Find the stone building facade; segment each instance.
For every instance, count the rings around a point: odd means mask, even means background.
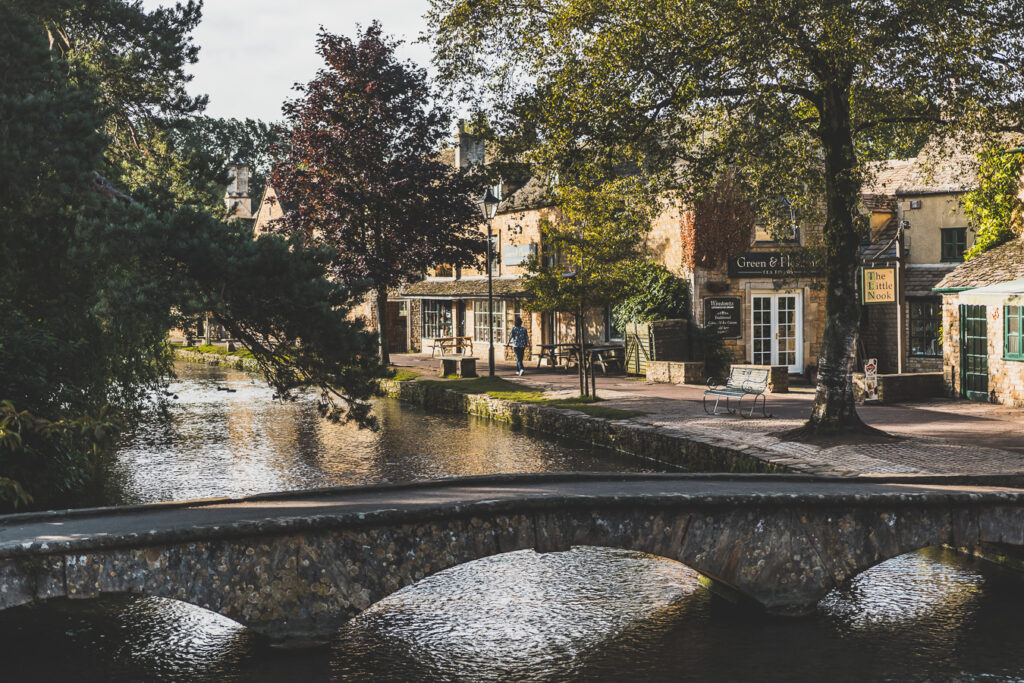
[[[1024,238],[1017,239],[977,256],[958,267],[943,279],[936,289],[943,298],[943,370],[946,387],[951,395],[972,400],[995,402],[1020,407],[1024,406]]]
[[[924,156],[879,162],[868,169],[871,180],[862,198],[862,204],[869,215],[871,226],[870,243],[862,249],[861,260],[864,268],[892,268],[895,272],[897,301],[889,303],[865,303],[862,308],[860,353],[865,358],[877,358],[879,373],[909,373],[940,372],[943,366],[942,301],[933,288],[962,262],[964,253],[973,246],[975,236],[962,207],[961,197],[976,184],[977,172],[974,156],[956,153],[937,159]]]

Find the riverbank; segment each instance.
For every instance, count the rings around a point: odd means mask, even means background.
[[[670,429],[635,423],[632,418],[615,420],[587,415],[581,412],[499,398],[484,394],[466,393],[445,388],[441,382],[409,380],[381,380],[380,385],[383,395],[433,410],[465,413],[509,423],[516,426],[617,450],[638,457],[690,471],[744,473],[777,473],[795,471],[785,464],[773,462],[773,454],[758,449],[743,449],[714,438],[695,438]]]

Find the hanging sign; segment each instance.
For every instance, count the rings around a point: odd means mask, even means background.
[[[737,339],[742,337],[741,312],[741,298],[737,296],[726,296],[724,297],[707,297],[703,298],[704,316],[704,326],[713,329],[721,339]]]
[[[864,366],[865,374],[865,400],[878,400],[878,394],[877,365],[877,359],[872,358],[867,360]]]
[[[882,303],[896,303],[896,271],[894,267],[884,267],[872,268],[864,267],[862,273],[861,300],[863,304]]]

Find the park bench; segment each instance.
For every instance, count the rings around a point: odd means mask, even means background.
[[[455,374],[459,377],[477,377],[476,366],[477,358],[460,355],[442,355],[440,358],[440,369],[439,376],[444,377]]]
[[[766,412],[766,400],[765,393],[768,388],[770,370],[766,368],[757,368],[735,365],[731,367],[729,375],[724,385],[716,384],[714,378],[709,378],[707,382],[709,388],[704,392],[703,401],[703,406],[706,413],[718,415],[719,402],[722,397],[726,398],[726,410],[731,414],[735,414],[738,410],[743,417],[752,417],[760,396],[762,404],[762,415],[767,418],[772,416]],[[742,401],[745,396],[753,396],[753,403],[748,414],[743,414]],[[708,396],[715,397],[714,410],[708,411]],[[734,398],[738,400],[736,408],[730,407],[730,401]]]

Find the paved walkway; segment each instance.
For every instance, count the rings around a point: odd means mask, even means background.
[[[630,421],[655,426],[680,434],[710,437],[742,447],[754,447],[780,454],[782,463],[799,472],[836,475],[920,473],[975,474],[1024,473],[1024,409],[948,399],[938,399],[886,406],[866,404],[857,408],[864,422],[902,438],[889,442],[859,443],[825,446],[782,440],[773,434],[799,427],[808,418],[813,400],[812,387],[793,387],[790,393],[768,396],[768,410],[775,416],[770,419],[744,419],[738,416],[708,416],[700,405],[704,386],[657,384],[621,375],[598,376],[597,389],[604,406],[643,411],[647,414]],[[529,364],[522,378],[515,375],[513,363],[499,361],[496,375],[508,380],[544,390],[553,396],[578,396],[578,377],[576,373]],[[393,363],[436,376],[438,361],[427,354],[396,354],[392,356]],[[486,360],[478,370],[486,374]]]

